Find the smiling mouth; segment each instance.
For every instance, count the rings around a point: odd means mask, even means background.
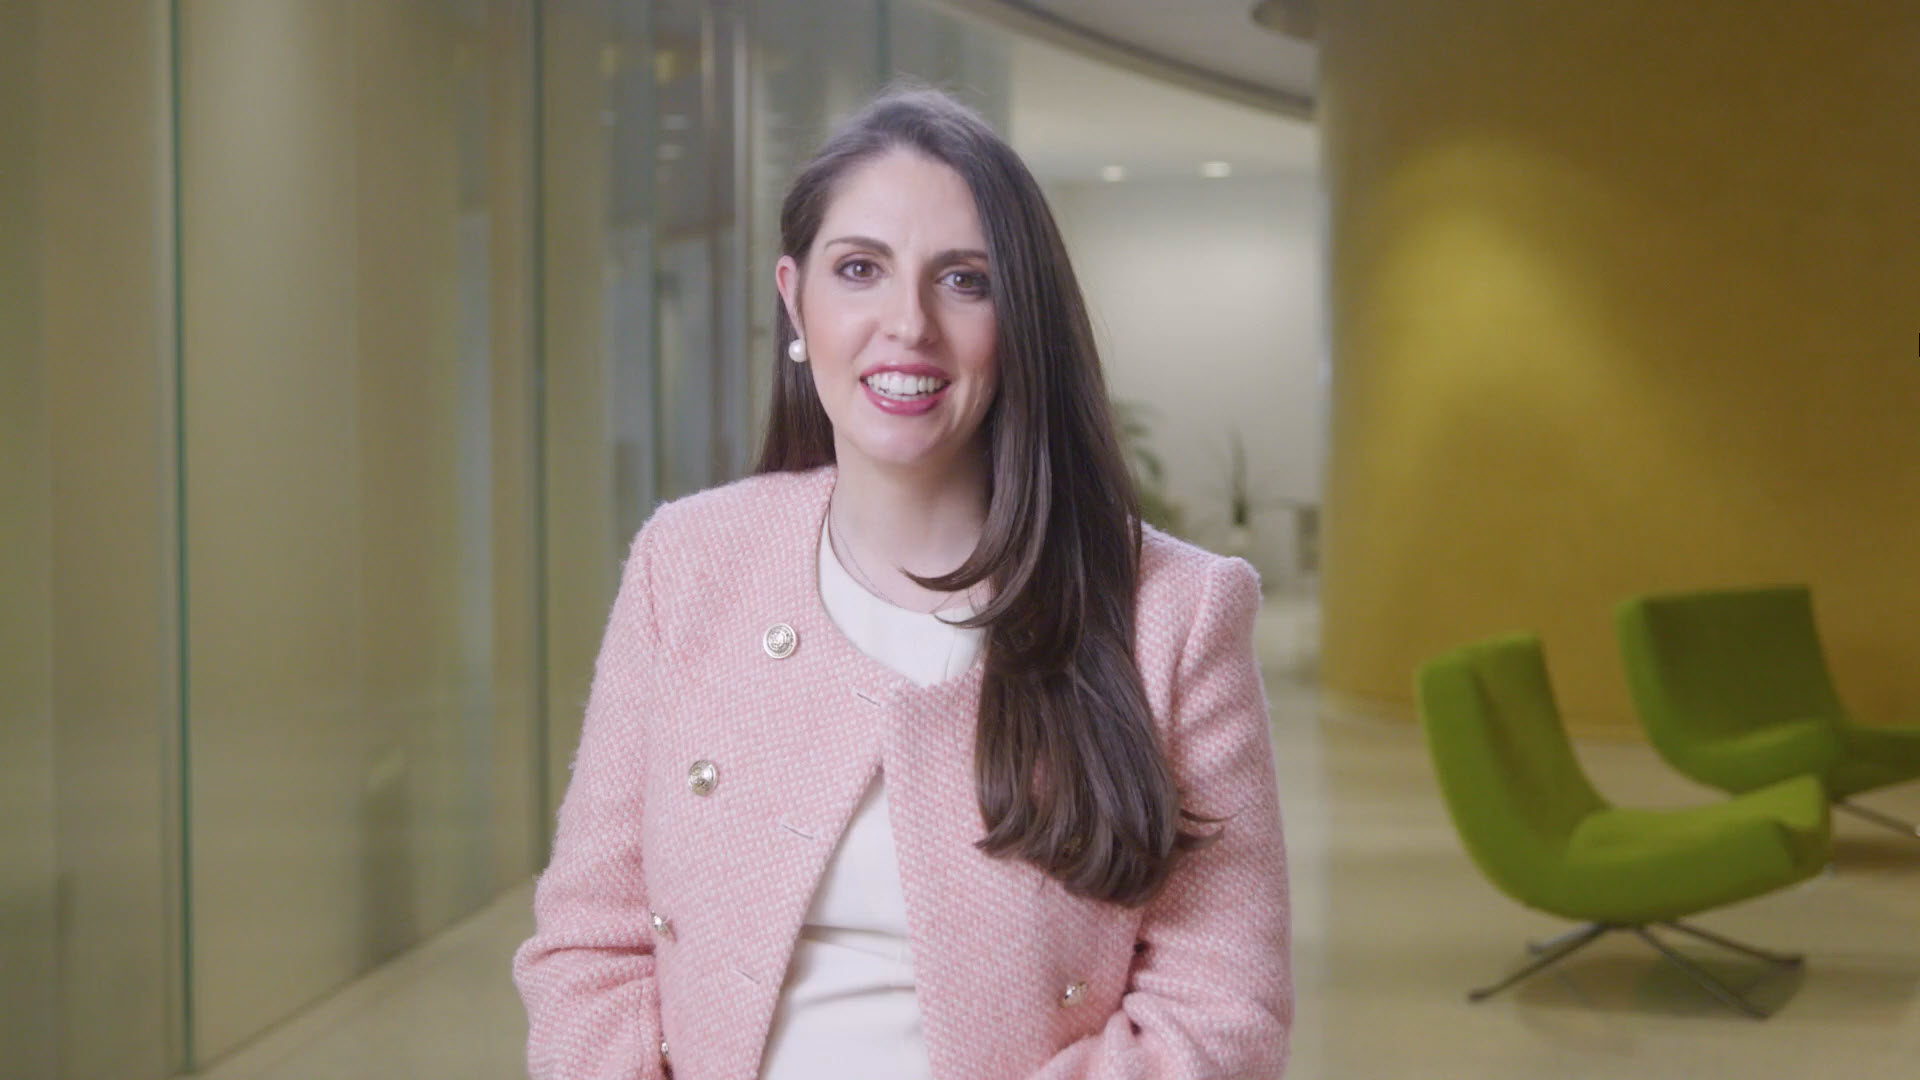
[[[880,372],[862,379],[864,385],[878,395],[891,400],[905,402],[920,400],[937,393],[949,386],[951,381],[923,375],[909,375],[897,372]]]

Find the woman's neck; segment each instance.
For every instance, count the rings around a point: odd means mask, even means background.
[[[941,599],[941,592],[923,589],[904,576],[903,570],[923,577],[947,574],[958,568],[974,550],[985,524],[987,479],[984,458],[973,454],[945,469],[909,473],[873,465],[851,454],[840,458],[829,512],[835,553],[863,584],[899,606],[928,611]]]

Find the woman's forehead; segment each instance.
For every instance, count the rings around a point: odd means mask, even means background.
[[[824,247],[843,237],[861,237],[881,241],[897,249],[939,250],[973,248],[984,249],[985,243],[972,193],[960,175],[948,165],[909,151],[895,149],[853,168],[843,178],[823,218],[817,242]]]

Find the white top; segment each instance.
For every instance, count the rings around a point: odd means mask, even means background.
[[[917,1000],[903,894],[899,878],[883,776],[875,775],[832,854],[804,920],[772,1022],[761,1070],[761,1080],[931,1080]],[[964,617],[967,607],[950,608],[938,616],[902,609],[870,593],[841,566],[824,531],[819,544],[819,587],[826,611],[843,634],[861,650],[920,686],[931,685],[964,674],[976,657],[984,632],[954,627],[942,620]]]

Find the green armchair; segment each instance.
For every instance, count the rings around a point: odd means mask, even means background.
[[[1670,959],[1717,999],[1755,1018],[1765,1017],[1762,1009],[1654,936],[1649,927],[1662,926],[1775,964],[1796,965],[1801,959],[1755,949],[1680,922],[1685,917],[1783,888],[1817,874],[1830,861],[1828,803],[1815,778],[1791,778],[1712,805],[1670,811],[1613,807],[1595,791],[1576,759],[1566,736],[1537,637],[1522,633],[1459,648],[1422,666],[1416,683],[1423,729],[1450,816],[1471,858],[1495,886],[1522,905],[1587,924],[1538,950],[1537,958],[1498,983],[1469,993],[1478,1002],[1563,959],[1610,931],[1629,931]]]
[[[1920,727],[1865,727],[1854,724],[1839,700],[1826,665],[1807,587],[1788,586],[1634,597],[1622,603],[1616,611],[1617,632],[1633,701],[1651,742],[1676,770],[1702,783],[1731,792],[1745,792],[1796,775],[1816,775],[1837,807],[1880,825],[1920,837],[1920,827],[1850,801],[1858,794],[1920,777]]]

